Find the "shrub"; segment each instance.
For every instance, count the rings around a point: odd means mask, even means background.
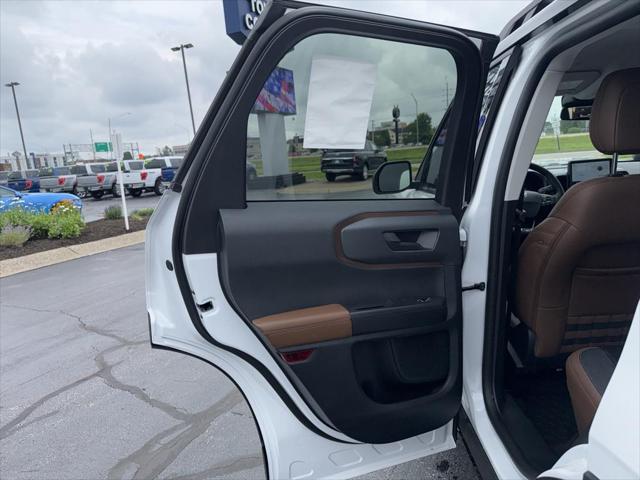
[[[72,202],[62,201],[57,204],[51,209],[51,213],[39,211],[31,211],[20,208],[16,208],[0,213],[0,230],[10,227],[22,227],[28,231],[29,235],[27,239],[32,238],[74,238],[80,235],[85,225],[80,211]],[[12,234],[12,238],[16,237],[11,229]]]
[[[122,218],[122,210],[121,206],[113,205],[106,208],[105,207],[104,213],[104,217],[107,219],[118,219]]]
[[[131,218],[135,220],[144,220],[151,216],[153,213],[154,209],[152,208],[144,208],[136,210],[131,214]]]
[[[38,214],[21,208],[15,208],[2,212],[0,215],[0,230],[6,226],[30,226],[32,222],[34,216]]]
[[[31,238],[46,238],[48,234],[53,221],[53,216],[49,214],[43,213],[38,214],[34,214],[30,220],[29,226],[30,226],[32,231]]]
[[[5,225],[0,232],[0,246],[7,247],[21,247],[24,243],[28,241],[31,236],[31,230],[29,227],[21,225]]]
[[[59,210],[55,213],[50,214],[51,222],[49,226],[48,233],[48,238],[74,238],[79,236],[84,228],[85,224],[79,211],[75,209],[69,210]]]

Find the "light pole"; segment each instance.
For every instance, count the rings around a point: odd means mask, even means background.
[[[29,167],[28,157],[24,138],[18,106],[16,96],[15,90],[15,86],[21,85],[17,82],[12,81],[12,82],[5,84],[6,87],[10,87],[12,91],[16,112],[19,128],[23,148],[23,152],[25,157],[25,169],[28,169]]]
[[[120,164],[120,159],[116,157],[117,175],[117,179],[118,181],[121,199],[126,232],[129,231],[128,211],[126,203],[124,187],[123,182],[123,177]],[[108,122],[109,136],[108,143],[110,154],[110,158],[113,159],[113,143],[112,139],[111,118],[108,118]],[[122,114],[115,117],[115,119],[121,118],[128,115],[131,115],[131,112],[126,112]]]
[[[419,135],[418,108],[418,103],[416,98],[413,93],[410,93],[410,94],[414,101],[416,110],[416,146],[419,142]]]
[[[181,44],[177,46],[170,49],[175,52],[180,51],[182,56],[183,65],[186,85],[188,97],[191,119],[194,137],[195,137],[196,131],[193,111],[190,90],[186,62],[185,54],[184,50],[186,49],[193,48],[193,44],[189,43],[185,44]]]

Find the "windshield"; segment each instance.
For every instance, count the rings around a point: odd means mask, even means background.
[[[560,120],[561,104],[561,97],[555,97],[539,139],[532,162],[545,168],[566,169],[569,162],[579,160],[591,160],[601,158],[610,158],[610,156],[599,152],[592,144],[589,133],[589,120]],[[633,155],[620,155],[618,162],[634,160]]]
[[[130,161],[129,163],[128,161],[128,166],[129,170],[134,171],[140,170],[144,169],[144,162],[140,161]]]
[[[150,169],[161,168],[166,166],[166,163],[164,159],[160,158],[161,159],[153,159],[149,161],[146,165],[146,168]],[[133,166],[132,169],[134,169]]]

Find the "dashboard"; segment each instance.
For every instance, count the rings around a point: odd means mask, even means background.
[[[545,168],[554,175],[566,190],[572,185],[588,179],[609,175],[611,160],[610,158],[598,158],[568,162],[564,164],[549,162],[539,165]],[[537,192],[543,190],[547,187],[547,183],[543,176],[534,171],[529,170],[525,178],[524,189]],[[617,171],[620,172],[625,172],[629,174],[640,174],[640,159],[633,158],[633,160],[619,161]]]

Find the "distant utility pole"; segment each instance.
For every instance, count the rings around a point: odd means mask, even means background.
[[[415,104],[416,114],[416,142],[414,143],[418,144],[419,142],[419,131],[418,112],[418,103],[416,98],[413,93],[409,93],[413,99]]]
[[[445,77],[445,84],[446,102],[446,108],[448,108],[449,104],[449,92],[448,79],[449,78]]]
[[[186,85],[188,97],[191,119],[194,137],[195,137],[196,131],[193,111],[188,76],[187,71],[186,60],[184,50],[186,49],[193,48],[193,44],[189,43],[185,44],[181,44],[177,46],[170,49],[175,52],[180,51],[182,56],[183,65]]]
[[[17,82],[12,81],[12,82],[5,84],[6,87],[10,87],[12,91],[16,112],[23,149],[23,151],[25,158],[25,169],[29,169],[29,163],[28,158],[27,151],[24,138],[19,111],[15,90],[15,86],[21,85]]]
[[[94,163],[96,160],[96,153],[94,139],[92,131],[92,129],[90,129],[90,136],[92,149],[93,159]]]

